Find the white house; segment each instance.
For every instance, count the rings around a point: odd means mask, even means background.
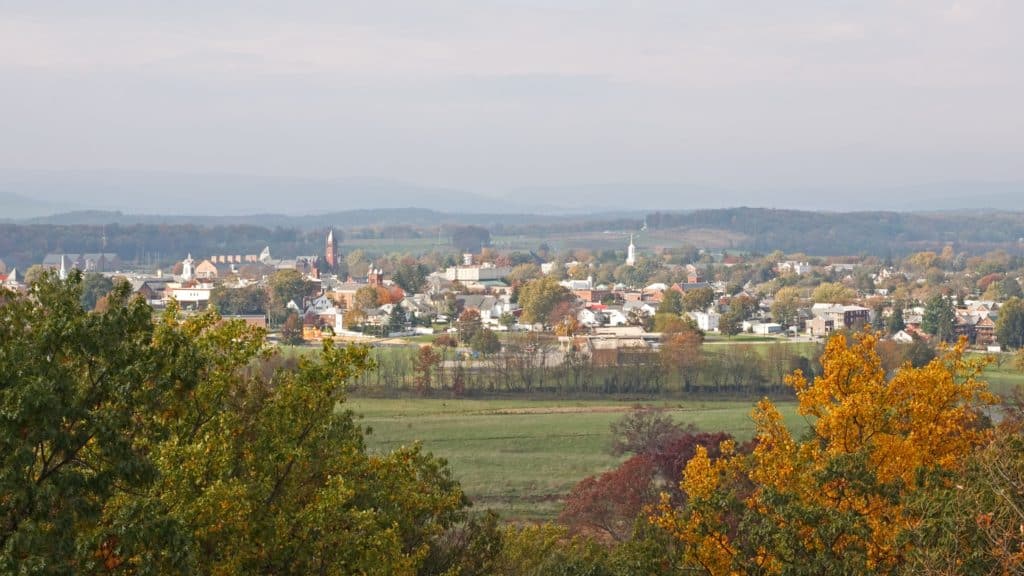
[[[781,325],[776,323],[760,323],[752,325],[752,333],[760,335],[768,335],[781,334],[783,330]]]
[[[691,313],[691,317],[696,321],[699,329],[705,332],[718,332],[721,314],[713,310],[710,310],[705,312],[700,312],[700,311]]]
[[[603,313],[607,320],[607,326],[615,327],[628,325],[628,319],[626,315],[622,310],[615,308],[606,308]]]

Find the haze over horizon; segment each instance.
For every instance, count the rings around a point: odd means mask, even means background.
[[[21,6],[0,3],[0,191],[50,205],[109,208],[159,206],[157,196],[173,204],[204,201],[218,209],[257,199],[263,212],[297,212],[288,203],[343,197],[332,210],[360,204],[360,185],[403,202],[424,193],[446,206],[490,198],[503,209],[548,207],[592,203],[598,209],[703,206],[710,203],[845,208],[851,201],[821,195],[859,194],[872,207],[911,208],[915,202],[992,196],[994,206],[1020,196],[1024,179],[1024,76],[1018,72],[1024,41],[1014,28],[1024,15],[1024,4],[995,0],[818,3],[800,0],[764,5],[656,0],[631,5],[577,0],[453,0],[424,4],[308,1],[283,5],[237,1],[174,3],[103,0],[86,4],[45,0]],[[291,197],[280,194],[298,179],[310,184]],[[146,183],[146,173],[167,180]]]

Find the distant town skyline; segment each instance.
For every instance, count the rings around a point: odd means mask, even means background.
[[[102,0],[86,4],[45,0],[0,8],[0,171],[60,170],[238,174],[264,178],[378,179],[506,197],[523,188],[555,187],[578,203],[590,187],[626,183],[671,183],[664,194],[706,194],[706,189],[776,190],[778,205],[794,205],[830,189],[884,188],[961,181],[1024,182],[1024,113],[1024,77],[1018,70],[1024,42],[1014,28],[1024,19],[1024,4],[994,0],[823,3],[798,0],[761,5],[656,0],[631,4],[569,0],[454,0],[430,3],[312,1],[265,6],[241,1],[161,3]]]

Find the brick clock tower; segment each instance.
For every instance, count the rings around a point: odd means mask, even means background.
[[[325,260],[329,270],[334,270],[338,263],[337,243],[334,234],[333,229],[331,229],[326,237]]]

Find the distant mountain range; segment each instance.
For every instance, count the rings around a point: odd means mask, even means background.
[[[827,188],[740,190],[679,183],[617,183],[590,185],[521,187],[490,194],[382,180],[338,179],[334,180],[218,174],[129,171],[0,171],[0,220],[20,220],[71,213],[49,222],[102,223],[105,218],[159,220],[172,216],[189,215],[222,223],[245,215],[247,221],[264,225],[284,225],[279,217],[314,217],[364,210],[399,210],[388,217],[412,218],[391,223],[417,223],[417,209],[435,213],[508,215],[523,214],[559,215],[686,210],[744,206],[835,211],[878,210],[915,211],[950,210],[1024,210],[1024,182],[948,182],[901,187],[866,189],[839,186]]]

